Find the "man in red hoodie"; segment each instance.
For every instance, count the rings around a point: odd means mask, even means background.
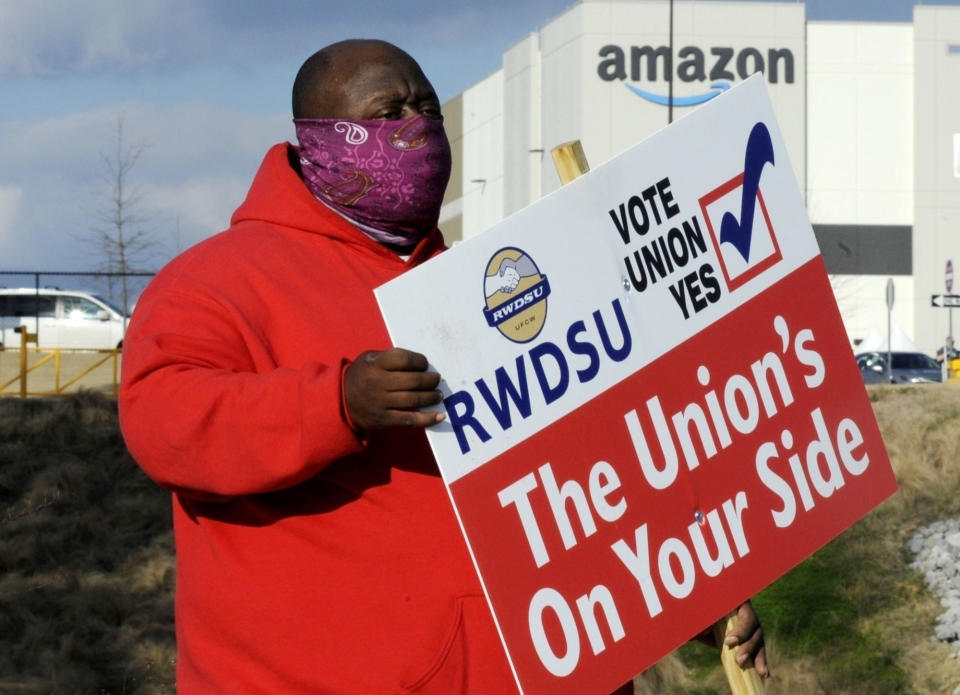
[[[428,371],[425,356],[391,346],[371,290],[444,249],[436,224],[451,165],[437,96],[416,62],[400,49],[380,41],[351,40],[329,46],[307,60],[294,82],[293,109],[300,148],[279,144],[270,149],[229,229],[186,251],[162,270],[142,295],[126,337],[119,406],[122,429],[133,456],[152,478],[172,491],[177,558],[176,620],[178,693],[275,694],[289,693],[510,693],[516,686],[423,430],[443,417],[420,409],[440,402],[439,375]],[[761,631],[747,603],[735,639],[765,673]]]

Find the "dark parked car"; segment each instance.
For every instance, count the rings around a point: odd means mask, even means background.
[[[869,352],[856,355],[856,360],[865,383],[933,383],[942,381],[941,365],[934,359],[923,353],[915,352],[891,352],[892,374],[888,375],[887,362],[887,352]]]

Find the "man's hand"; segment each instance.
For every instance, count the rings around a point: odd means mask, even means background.
[[[373,351],[362,353],[347,368],[344,378],[345,400],[349,415],[354,425],[362,431],[392,426],[425,427],[439,423],[446,417],[441,412],[419,412],[421,408],[434,405],[442,401],[442,394],[437,388],[440,378],[439,373],[426,371],[429,363],[424,355],[399,348],[394,348],[381,352]]]
[[[751,603],[748,601],[740,605],[736,613],[736,626],[724,637],[724,644],[731,647],[740,645],[736,653],[737,663],[743,668],[747,667],[752,661],[758,675],[764,678],[768,677],[770,673],[767,663],[762,628],[758,617]]]
[[[762,628],[758,617],[751,603],[747,601],[739,606],[735,614],[735,626],[729,633],[721,635],[727,622],[726,618],[698,635],[696,640],[713,647],[721,647],[725,645],[732,648],[739,646],[735,657],[738,664],[746,670],[752,663],[758,675],[763,678],[770,677],[770,670],[767,663]]]

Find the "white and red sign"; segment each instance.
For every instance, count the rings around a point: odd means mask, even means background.
[[[897,487],[761,78],[755,76],[659,133],[487,231],[376,290],[394,344],[423,352],[443,378],[445,422],[427,431],[522,693],[603,693],[611,691],[782,575],[894,492]]]

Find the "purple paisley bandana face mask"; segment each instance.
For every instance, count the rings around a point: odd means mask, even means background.
[[[304,180],[315,197],[345,217],[357,223],[379,242],[410,246],[428,233],[437,225],[443,195],[451,172],[451,154],[442,119],[416,116],[402,120],[294,119],[300,150],[300,162]]]

